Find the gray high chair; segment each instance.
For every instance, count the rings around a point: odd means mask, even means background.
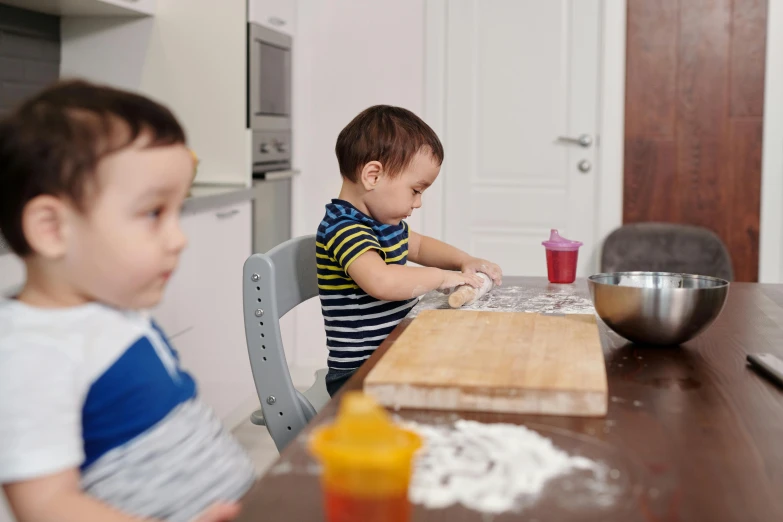
[[[316,380],[312,387],[302,394],[294,386],[287,363],[283,346],[279,319],[299,304],[318,295],[315,235],[293,238],[264,254],[253,254],[245,262],[243,272],[243,303],[246,337],[251,367],[261,408],[252,415],[251,420],[254,424],[266,426],[279,452],[283,450],[330,399],[325,384],[326,369],[316,372]]]

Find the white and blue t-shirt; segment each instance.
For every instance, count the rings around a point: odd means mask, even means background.
[[[187,521],[216,501],[239,499],[255,479],[253,467],[245,453],[225,430],[211,411],[197,399],[197,388],[191,376],[180,368],[178,357],[159,328],[145,314],[112,309],[96,303],[65,309],[39,309],[14,300],[0,300],[0,483],[28,480],[79,467],[84,492],[130,515]]]

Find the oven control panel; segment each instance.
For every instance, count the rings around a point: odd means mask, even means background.
[[[268,171],[289,169],[291,166],[291,130],[285,131],[254,131],[252,139],[252,161],[254,174],[261,173]]]

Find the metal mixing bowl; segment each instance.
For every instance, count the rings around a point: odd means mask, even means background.
[[[704,276],[649,272],[624,272],[590,276],[588,283],[594,306],[598,315],[610,328],[623,337],[637,344],[660,345],[679,345],[692,339],[709,327],[722,311],[728,294],[729,282],[721,279]]]

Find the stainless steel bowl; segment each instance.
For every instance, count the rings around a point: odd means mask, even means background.
[[[594,306],[598,315],[610,328],[623,337],[637,344],[660,345],[678,345],[693,339],[711,325],[724,308],[730,283],[721,279],[704,276],[648,272],[624,272],[590,276],[588,283]]]

